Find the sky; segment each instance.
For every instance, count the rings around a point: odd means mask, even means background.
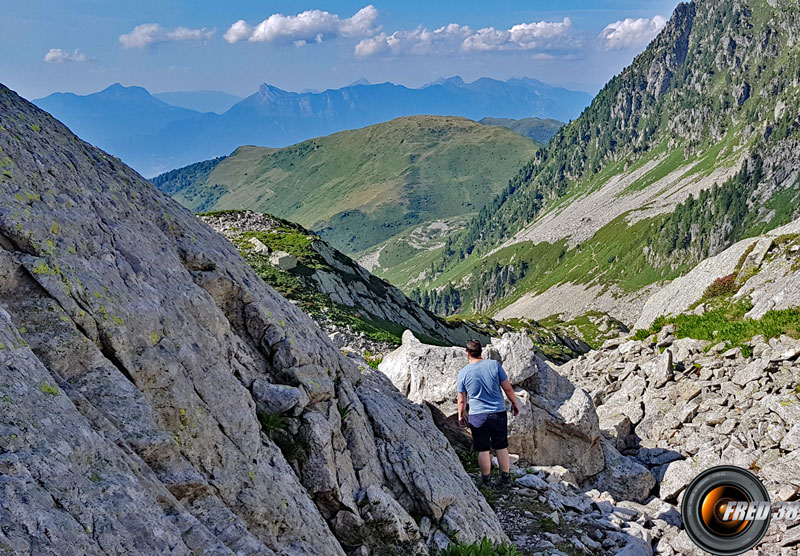
[[[244,97],[256,91],[261,82],[296,91],[343,87],[361,78],[376,83],[387,81],[417,87],[442,77],[459,75],[469,82],[480,77],[496,78],[531,77],[556,85],[596,93],[608,79],[628,65],[666,23],[678,2],[674,0],[589,0],[480,2],[469,0],[338,1],[198,0],[83,0],[29,0],[4,2],[0,26],[0,81],[27,98],[38,98],[59,90],[87,94],[117,83],[142,86],[153,92],[201,90],[218,90]]]

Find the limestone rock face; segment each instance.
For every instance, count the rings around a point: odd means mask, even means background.
[[[739,272],[746,279],[737,293],[737,297],[750,296],[754,306],[746,315],[751,318],[759,318],[772,309],[784,309],[800,305],[800,272],[793,262],[800,248],[795,241],[775,242],[780,238],[788,238],[800,231],[800,218],[784,226],[777,228],[758,237],[742,240],[720,253],[701,262],[687,274],[674,280],[647,300],[635,325],[639,329],[648,328],[658,316],[676,314],[686,311],[702,297],[703,293],[714,280],[732,274],[743,256],[749,251]]]
[[[426,519],[430,539],[456,534],[463,539],[506,539],[495,515],[478,493],[427,412],[398,393],[389,381],[345,358],[308,317],[261,281],[238,255],[231,244],[117,160],[78,140],[61,124],[0,85],[0,147],[7,160],[0,198],[0,544],[23,554],[163,553],[344,555],[344,547],[369,551],[385,543],[368,524],[374,516],[389,516],[402,525]],[[358,505],[371,492],[381,511]],[[419,540],[423,552],[429,538]]]
[[[402,345],[396,350],[388,354],[379,365],[380,371],[387,376],[397,389],[412,401],[419,403],[427,401],[433,404],[448,416],[457,411],[457,397],[455,387],[458,373],[468,362],[465,349],[460,347],[442,347],[423,344],[409,331],[405,331],[402,337]]]
[[[350,307],[374,318],[396,323],[422,334],[450,342],[462,344],[471,338],[488,339],[479,332],[465,324],[452,324],[424,309],[405,295],[402,291],[372,274],[349,257],[333,248],[314,234],[298,225],[266,214],[248,211],[224,212],[201,215],[203,221],[232,241],[237,242],[243,239],[253,252],[260,255],[286,279],[300,282],[312,291],[317,292],[327,297],[333,302]],[[280,234],[286,233],[287,229],[309,241],[308,249],[300,256],[279,250],[273,251],[257,237],[247,237],[246,233],[261,232]],[[354,347],[352,338],[357,332],[317,317],[317,320],[339,347]],[[362,346],[374,353],[387,351],[395,346],[383,350],[376,345]],[[303,257],[313,259],[313,264],[303,264]]]

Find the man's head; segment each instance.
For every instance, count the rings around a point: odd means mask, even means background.
[[[466,344],[466,350],[469,357],[473,359],[480,359],[482,351],[482,346],[480,342],[476,340],[469,340]]]

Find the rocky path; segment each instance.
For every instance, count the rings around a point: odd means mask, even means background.
[[[673,507],[655,498],[645,505],[628,502],[617,502],[607,493],[591,490],[584,492],[575,482],[570,472],[561,467],[521,467],[514,465],[511,472],[515,477],[511,487],[504,488],[497,486],[480,489],[494,509],[508,537],[524,556],[604,554],[653,555],[655,548],[660,554],[667,550],[659,550],[661,544],[666,545],[659,537],[679,536],[680,515]]]

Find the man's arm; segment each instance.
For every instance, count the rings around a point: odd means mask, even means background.
[[[467,396],[465,392],[458,392],[457,400],[458,416],[458,420],[459,424],[462,428],[466,428],[467,424],[465,412],[466,412],[467,402]]]
[[[507,378],[501,382],[501,387],[505,393],[512,405],[512,414],[516,417],[519,413],[519,407],[517,399],[514,390]]]

